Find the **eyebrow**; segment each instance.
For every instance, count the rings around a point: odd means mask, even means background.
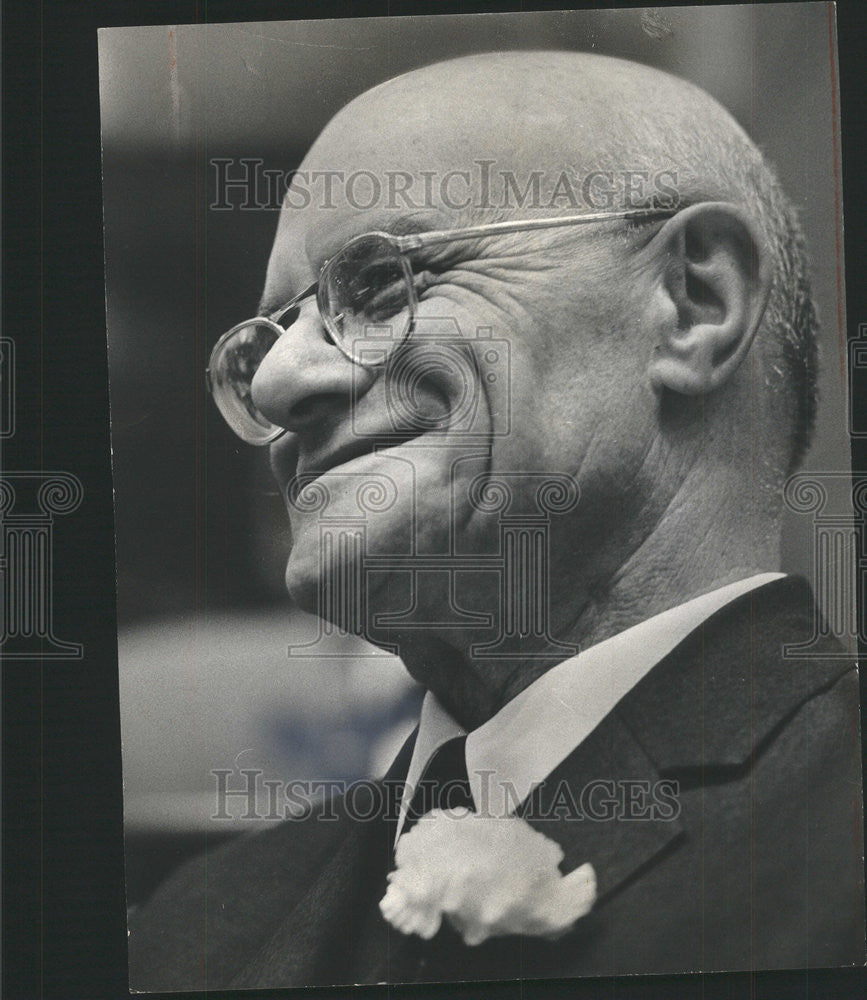
[[[347,242],[356,237],[371,232],[386,232],[394,236],[402,236],[434,231],[435,220],[428,217],[427,221],[416,216],[405,214],[401,214],[390,220],[387,228],[370,228],[346,237],[335,249],[331,256],[338,252]],[[264,295],[259,302],[257,315],[268,316],[292,300],[298,293],[277,298],[273,295]],[[314,229],[305,241],[305,250],[309,261],[312,257],[308,249],[310,241],[321,234]],[[326,258],[314,269],[317,281]]]
[[[356,237],[376,232],[384,232],[396,237],[433,231],[443,220],[434,218],[430,214],[425,218],[417,214],[401,213],[387,220],[372,218],[364,229],[356,230],[351,220],[347,220],[347,225],[338,231],[332,242],[330,236],[331,228],[324,226],[314,227],[308,234],[303,244],[307,260],[314,265],[314,270],[318,273],[326,260],[333,256],[347,243]],[[327,254],[311,252],[311,246],[318,244],[327,248],[332,245],[331,252]]]

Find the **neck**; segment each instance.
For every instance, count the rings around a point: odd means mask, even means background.
[[[696,492],[685,489],[690,502],[668,504],[664,516],[626,551],[615,567],[602,576],[586,571],[552,578],[551,634],[560,642],[583,650],[670,608],[738,580],[778,567],[779,558],[779,525],[775,517],[739,514],[735,524],[729,506],[726,518],[708,518],[708,510]],[[416,637],[400,651],[409,672],[428,687],[463,726],[471,730],[484,722],[548,669],[567,658],[538,643],[520,645],[502,659],[473,659],[467,645],[460,650],[434,637]]]

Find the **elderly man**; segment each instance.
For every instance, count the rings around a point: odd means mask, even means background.
[[[208,377],[230,426],[251,443],[270,443],[272,469],[287,499],[293,537],[286,582],[296,603],[399,653],[409,673],[429,690],[419,725],[383,784],[323,803],[301,819],[237,842],[183,869],[132,919],[130,943],[132,989],[190,989],[614,974],[841,964],[863,960],[857,673],[830,641],[826,659],[786,659],[782,647],[811,637],[815,611],[806,583],[777,574],[782,484],[807,447],[815,404],[815,322],[795,213],[757,150],[727,113],[697,88],[645,67],[592,55],[513,51],[428,66],[375,88],[344,108],[316,141],[288,192],[268,270],[260,316],[229,331],[214,351]],[[548,925],[491,925],[485,943],[469,944],[458,912],[426,929],[381,904],[400,844],[432,829],[414,795],[424,782],[453,791],[446,813],[480,834],[478,855],[452,854],[484,904],[487,831],[509,814],[560,847],[560,872],[589,871],[587,913]],[[321,197],[309,197],[313,178],[350,178]],[[448,859],[424,877],[449,883]],[[380,492],[366,507],[359,498],[362,483]]]

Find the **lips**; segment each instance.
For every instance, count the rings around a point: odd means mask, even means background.
[[[374,452],[378,442],[376,438],[368,437],[354,437],[335,448],[333,447],[326,453],[315,454],[304,456],[299,456],[295,477],[310,481],[356,458]]]
[[[355,459],[401,445],[423,435],[418,431],[401,433],[391,432],[377,436],[354,436],[337,447],[332,446],[327,450],[319,450],[300,455],[293,475],[288,482],[286,490],[290,505],[294,506],[293,499],[301,489],[328,473],[345,465]]]

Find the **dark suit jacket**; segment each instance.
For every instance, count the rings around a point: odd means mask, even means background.
[[[531,822],[565,849],[564,871],[590,860],[598,875],[599,898],[593,912],[556,943],[516,936],[466,948],[448,926],[429,943],[392,931],[377,911],[391,866],[395,809],[383,809],[371,787],[361,787],[354,801],[354,816],[364,812],[367,800],[377,815],[366,823],[350,818],[343,798],[303,820],[243,838],[184,867],[130,920],[130,980],[133,991],[681,972],[841,965],[865,961],[858,675],[833,639],[823,643],[824,658],[785,658],[782,645],[811,639],[815,613],[808,587],[802,580],[786,578],[752,591],[713,615],[646,676],[557,769],[537,797]],[[679,814],[642,819],[578,819],[562,799],[547,802],[555,818],[545,820],[545,797],[555,795],[560,778],[577,793],[594,781],[677,781]],[[412,741],[402,751],[391,774],[405,776]]]

